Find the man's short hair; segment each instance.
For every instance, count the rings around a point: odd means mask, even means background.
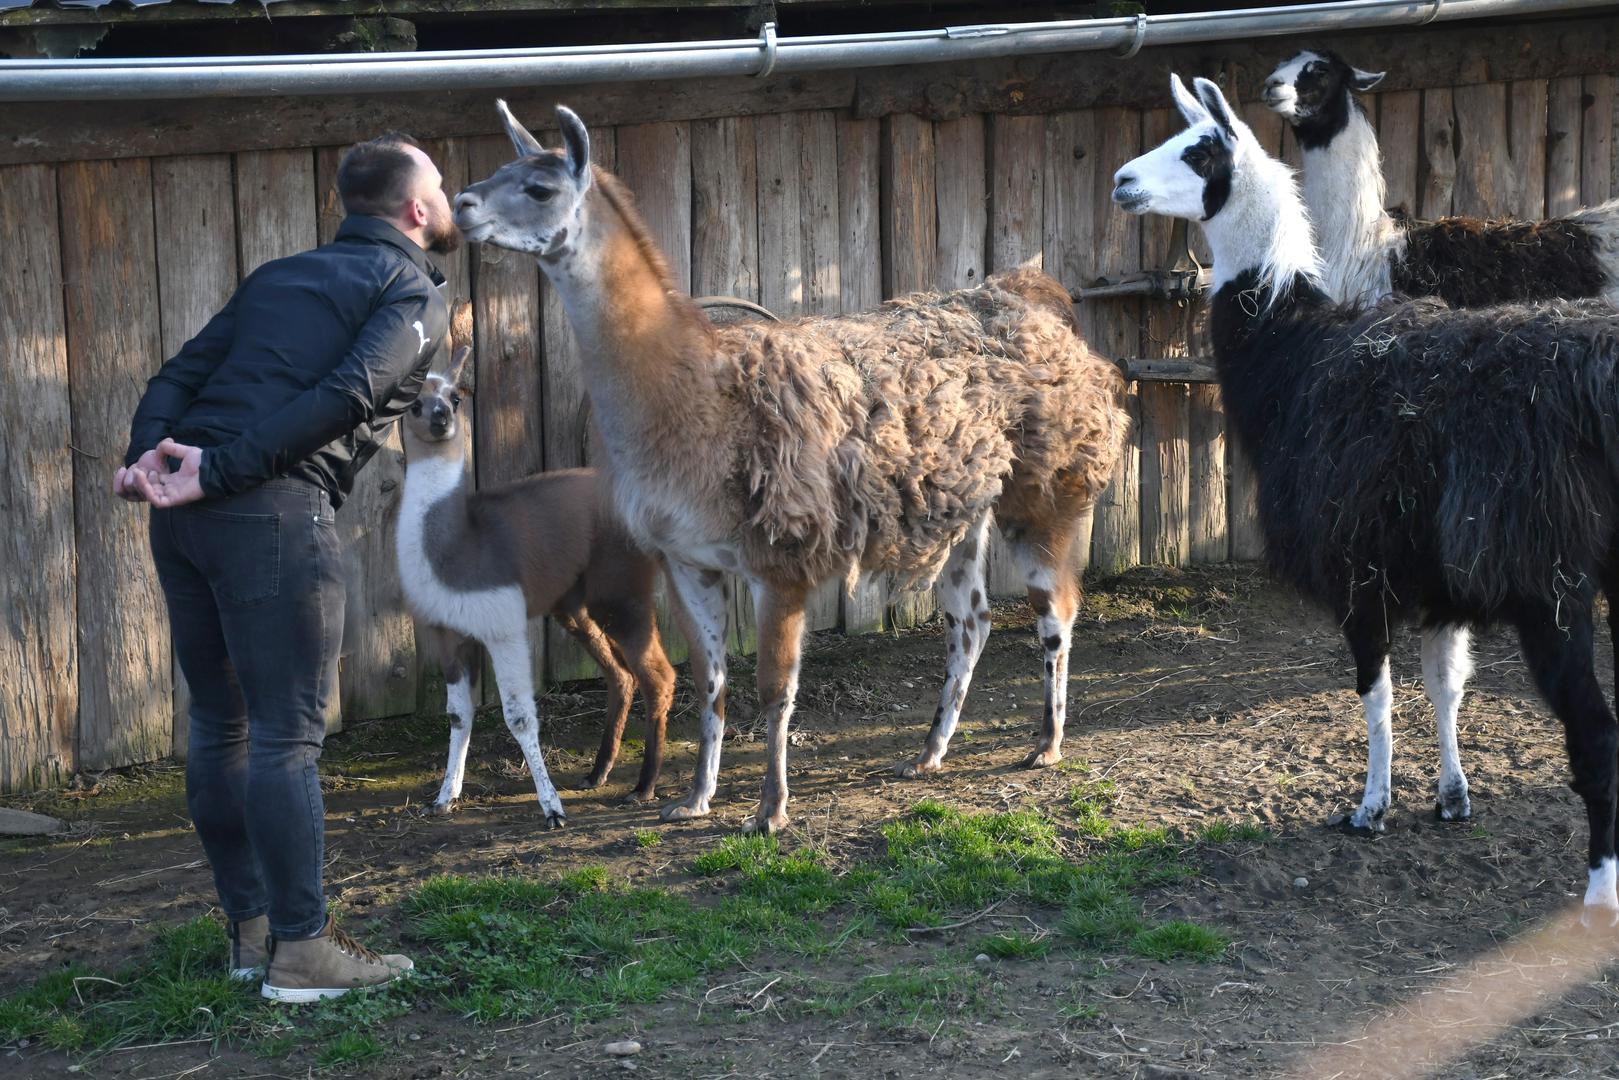
[[[346,214],[392,217],[411,193],[411,181],[418,162],[403,149],[407,146],[415,147],[419,145],[411,136],[397,132],[390,132],[354,145],[344,156],[339,166],[336,181],[337,190]]]

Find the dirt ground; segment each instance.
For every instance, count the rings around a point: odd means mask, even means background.
[[[809,643],[790,759],[793,824],[785,843],[811,841],[840,858],[872,848],[878,826],[928,796],[966,809],[1057,808],[1079,774],[1116,782],[1115,820],[1193,830],[1212,820],[1259,820],[1273,841],[1194,847],[1197,876],[1147,896],[1148,912],[1196,920],[1228,935],[1232,946],[1211,964],[1065,955],[986,965],[995,1005],[930,1031],[734,1006],[720,983],[764,986],[776,968],[767,955],[703,986],[578,1027],[561,1023],[486,1028],[424,1013],[394,1025],[400,1049],[359,1072],[382,1077],[609,1076],[628,1071],[654,1077],[1291,1076],[1619,1077],[1619,935],[1564,934],[1555,927],[1584,889],[1585,815],[1567,786],[1560,730],[1535,698],[1510,637],[1493,632],[1476,643],[1477,672],[1461,712],[1461,743],[1475,810],[1471,823],[1439,824],[1430,813],[1438,763],[1413,635],[1401,636],[1395,658],[1395,806],[1380,838],[1347,837],[1325,823],[1358,801],[1366,744],[1347,652],[1329,621],[1246,567],[1140,573],[1092,586],[1076,632],[1066,754],[1070,768],[1019,770],[1040,716],[1040,655],[1026,606],[1002,606],[944,774],[921,781],[896,780],[891,765],[918,750],[933,712],[944,650],[937,626],[895,637],[817,636]],[[695,888],[688,866],[752,813],[761,773],[763,740],[751,731],[750,663],[739,661],[715,815],[697,824],[658,827],[654,809],[622,806],[640,756],[628,748],[607,790],[567,793],[569,828],[543,832],[515,747],[495,723],[475,732],[465,801],[453,818],[424,818],[418,811],[436,785],[442,745],[436,720],[364,724],[331,740],[327,881],[349,920],[397,937],[397,899],[429,874],[601,866],[637,884]],[[117,967],[158,927],[210,910],[212,888],[169,766],[102,780],[102,791],[7,800],[72,817],[73,839],[0,850],[0,994],[69,959]],[[0,1048],[0,1076],[304,1076],[307,1061],[266,1061],[240,1048],[191,1045],[128,1050],[83,1063],[34,1047]],[[582,776],[595,735],[593,688],[549,697],[552,773],[562,785]],[[939,940],[847,950],[818,975],[896,970],[921,963]],[[683,691],[660,792],[680,793],[690,781],[695,715]],[[646,1046],[631,1062],[608,1060],[601,1045],[630,1036]],[[1612,659],[1604,631],[1598,663],[1611,681]],[[638,845],[635,830],[660,828],[657,846]],[[1092,1006],[1080,1017],[1062,1011],[1077,995]]]

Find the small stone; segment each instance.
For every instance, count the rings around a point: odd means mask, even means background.
[[[420,1033],[413,1032],[408,1035],[409,1041],[420,1041],[422,1037]]]
[[[1308,887],[1309,883],[1307,877],[1300,876],[1293,879],[1293,886],[1298,889],[1303,889]]]
[[[991,962],[991,958],[988,954],[980,953],[975,956],[974,962],[978,964],[987,964]]]
[[[632,1056],[641,1052],[643,1046],[636,1040],[622,1040],[609,1043],[604,1046],[604,1052],[610,1056],[623,1058]]]

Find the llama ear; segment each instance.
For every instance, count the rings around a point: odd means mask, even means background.
[[[590,142],[587,128],[578,115],[565,106],[556,105],[556,114],[566,147],[568,168],[576,180],[588,180],[590,160]]]
[[[465,368],[472,351],[471,346],[461,346],[455,353],[447,375],[447,380],[450,386],[455,387],[459,386],[465,373]]]
[[[1198,99],[1207,111],[1208,118],[1212,119],[1226,137],[1233,142],[1238,138],[1236,128],[1229,106],[1223,93],[1215,83],[1203,78],[1196,78],[1193,83]]]
[[[1203,106],[1190,92],[1177,74],[1171,73],[1172,96],[1176,105],[1188,124],[1194,126],[1208,119],[1208,112]]]
[[[536,155],[542,152],[543,146],[514,116],[504,100],[496,98],[497,111],[501,118],[506,132],[520,158]]]
[[[458,297],[451,307],[451,318],[450,337],[452,345],[470,347],[473,341],[474,328],[471,301]]]
[[[1385,76],[1387,72],[1369,72],[1356,68],[1351,67],[1350,81],[1353,89],[1359,92],[1367,92],[1379,84]]]

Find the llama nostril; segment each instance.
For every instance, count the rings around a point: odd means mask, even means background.
[[[1281,79],[1269,79],[1265,85],[1265,91],[1271,91],[1280,89],[1283,84]]]
[[[464,191],[457,195],[454,204],[454,208],[458,211],[462,209],[476,205],[478,199],[474,194]]]

